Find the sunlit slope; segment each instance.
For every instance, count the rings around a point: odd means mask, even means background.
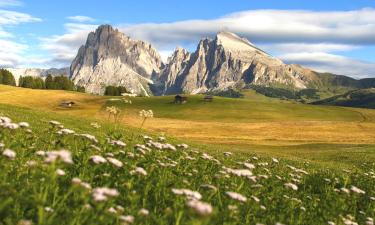
[[[120,122],[136,127],[140,126],[141,122],[137,112],[142,109],[150,109],[154,111],[155,117],[147,122],[145,127],[153,131],[178,137],[187,138],[205,143],[223,144],[245,149],[252,145],[293,145],[319,143],[350,144],[366,144],[375,143],[375,110],[326,106],[308,105],[264,97],[251,91],[247,92],[244,99],[215,98],[213,102],[203,102],[203,96],[189,96],[187,104],[173,104],[173,96],[142,98],[133,98],[130,105],[111,97],[103,97],[73,92],[25,89],[0,86],[0,103],[9,104],[81,117],[107,120],[108,116],[105,111],[106,106],[115,105],[122,109],[122,114]],[[72,109],[60,108],[59,104],[67,99],[78,103]]]

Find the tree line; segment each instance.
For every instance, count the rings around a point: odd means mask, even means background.
[[[79,86],[75,86],[73,82],[67,77],[63,75],[57,76],[53,76],[49,74],[44,81],[41,77],[25,76],[20,76],[18,84],[19,87],[35,89],[43,89],[64,90],[85,92],[84,87]],[[12,73],[5,69],[0,69],[0,84],[16,86],[16,82],[14,77]]]
[[[128,93],[128,92],[125,87],[119,86],[108,86],[105,88],[105,92],[104,95],[111,96],[120,96],[124,93]]]
[[[16,86],[16,82],[14,77],[12,73],[9,71],[5,69],[0,69],[0,84],[15,86]]]
[[[73,82],[67,77],[62,75],[58,76],[56,76],[48,75],[45,80],[39,77],[26,76],[24,77],[21,76],[19,79],[19,87],[29,88],[36,89],[47,89],[60,90],[79,91],[84,92],[84,88],[75,86]]]

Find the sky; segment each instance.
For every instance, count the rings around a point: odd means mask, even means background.
[[[167,0],[151,1],[139,0],[135,1],[123,0],[78,0],[51,1],[41,0],[0,0],[0,67],[22,67],[53,68],[69,67],[77,52],[79,47],[85,43],[88,33],[94,31],[100,24],[110,24],[134,39],[140,39],[151,43],[160,53],[165,61],[178,45],[194,52],[200,39],[207,37],[214,38],[218,31],[229,31],[243,37],[286,63],[295,63],[320,71],[352,76],[356,78],[375,77],[375,0],[271,0],[221,0],[211,1],[193,0],[185,1]]]

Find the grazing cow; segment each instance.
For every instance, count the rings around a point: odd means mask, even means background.
[[[211,95],[207,95],[204,97],[204,101],[208,102],[212,102],[214,97]]]
[[[187,102],[187,97],[179,95],[176,95],[175,98],[174,103],[177,103],[182,104]]]

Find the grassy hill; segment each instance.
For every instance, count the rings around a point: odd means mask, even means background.
[[[188,103],[181,105],[171,104],[171,97],[151,98],[134,98],[131,105],[113,99],[63,91],[40,91],[5,87],[1,86],[0,95],[0,116],[10,117],[14,123],[28,122],[30,127],[14,129],[0,127],[0,142],[5,145],[0,148],[0,221],[4,224],[126,224],[275,224],[326,224],[330,221],[339,224],[349,220],[364,224],[374,217],[374,193],[375,149],[371,141],[374,119],[372,110],[303,105],[271,99],[249,92],[245,94],[245,99],[226,99],[216,98],[213,103],[203,103],[200,96],[189,97]],[[115,124],[108,120],[104,110],[107,105],[116,105],[122,108],[125,114],[120,124]],[[311,128],[315,123],[332,130],[339,124],[349,126],[345,132],[324,138]],[[146,121],[148,132],[137,128],[141,122],[135,113],[142,108],[154,110],[156,118]],[[275,140],[267,139],[278,133],[297,135],[292,131],[302,124],[306,124],[299,130],[301,141],[290,139],[288,143],[281,137]],[[241,142],[235,136],[244,131],[243,138],[255,135],[250,129],[264,130],[264,140]],[[168,130],[173,124],[184,131],[183,140],[164,136],[167,140],[159,139],[160,133],[172,134],[177,130]],[[303,138],[302,132],[312,133],[325,143],[311,143]],[[60,101],[73,100],[78,104],[70,109],[59,107]],[[212,139],[203,130],[207,130],[221,138]],[[60,122],[63,126],[50,124],[51,120]],[[334,143],[342,134],[342,143]],[[279,122],[284,125],[269,130]],[[221,142],[216,142],[225,135],[230,135]],[[256,127],[242,128],[246,123]],[[7,148],[17,155],[12,156]],[[361,127],[356,132],[354,126]],[[220,125],[223,129],[215,131]],[[125,147],[118,141],[126,143]]]
[[[158,134],[171,136],[194,142],[216,146],[238,152],[245,152],[250,151],[265,154],[295,159],[302,159],[309,158],[319,163],[330,164],[339,156],[335,155],[338,151],[345,152],[352,152],[362,158],[374,149],[375,139],[375,110],[326,106],[308,105],[266,97],[251,90],[244,93],[244,99],[235,99],[215,97],[212,103],[204,102],[202,96],[189,96],[188,103],[180,105],[173,103],[173,96],[142,98],[132,98],[132,105],[126,104],[119,98],[103,97],[73,92],[24,89],[5,86],[0,86],[0,103],[28,108],[40,111],[49,112],[62,117],[70,116],[108,123],[108,114],[105,110],[106,106],[118,106],[122,111],[118,124],[132,127],[139,128],[142,122],[138,115],[139,110],[152,109],[156,117],[146,123],[144,128]],[[59,107],[60,102],[67,100],[75,101],[76,105],[70,109]],[[339,164],[352,163],[350,158],[336,162]]]
[[[269,98],[250,91],[244,93],[244,99],[215,98],[213,103],[202,102],[202,96],[189,96],[188,103],[180,105],[172,104],[173,97],[132,98],[132,104],[127,104],[120,98],[102,97],[73,92],[32,90],[0,86],[0,137],[0,190],[0,221],[4,224],[130,224],[276,224],[326,224],[330,221],[339,224],[349,220],[364,224],[375,216],[374,173],[375,169],[374,110],[325,106],[306,105]],[[118,123],[108,120],[108,115],[105,111],[106,106],[116,106],[122,109],[122,115]],[[146,121],[146,130],[139,128],[141,121],[137,112],[142,109],[152,109],[156,116]],[[9,117],[15,123],[28,122],[30,127],[11,129],[4,125],[4,116]],[[77,103],[71,108],[59,107],[60,103],[69,100]],[[52,125],[51,120],[58,121],[62,125]]]
[[[322,100],[314,102],[313,103],[313,104],[320,105],[334,105],[338,106],[355,107],[368,108],[375,109],[375,88],[371,88],[369,89],[362,89],[358,90],[350,91],[344,94],[335,96]]]

